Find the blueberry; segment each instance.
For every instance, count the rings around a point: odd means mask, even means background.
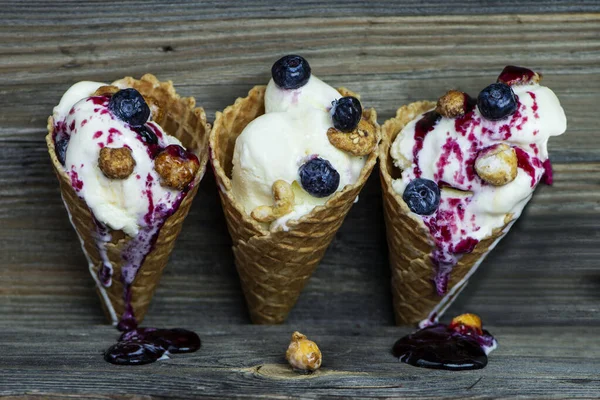
[[[311,75],[311,69],[309,64],[303,57],[296,55],[288,55],[281,58],[274,63],[271,70],[273,80],[277,86],[283,89],[296,89],[305,85],[308,81]]]
[[[136,129],[136,131],[140,136],[144,142],[151,145],[155,145],[158,144],[158,139],[155,133],[150,128],[145,125],[142,125]]]
[[[67,149],[69,141],[68,139],[64,138],[56,140],[55,145],[55,150],[58,161],[63,165],[65,164],[66,154]]]
[[[119,119],[135,127],[140,126],[147,122],[150,116],[150,109],[143,97],[138,91],[132,88],[117,91],[111,98],[108,106],[110,111]]]
[[[326,197],[334,193],[337,189],[339,185],[340,177],[339,173],[334,168],[329,161],[319,158],[313,158],[300,167],[299,172],[301,184],[304,190],[313,196],[321,198]]]
[[[410,209],[413,212],[420,215],[430,215],[435,212],[439,205],[440,199],[440,191],[438,185],[433,181],[426,179],[416,178],[407,185],[403,194],[403,199]]]
[[[482,90],[478,96],[477,103],[479,110],[483,117],[489,120],[499,120],[511,115],[514,114],[517,109],[517,99],[511,87],[504,83],[494,83]]]
[[[332,103],[331,113],[334,127],[338,130],[344,132],[351,132],[356,129],[362,116],[362,107],[359,100],[357,98],[350,96],[343,97]]]

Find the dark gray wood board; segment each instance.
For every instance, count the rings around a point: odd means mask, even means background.
[[[600,395],[600,380],[598,373],[600,350],[597,345],[598,327],[578,327],[546,329],[515,327],[494,328],[493,332],[502,340],[499,349],[491,354],[488,366],[482,370],[454,372],[420,369],[401,363],[389,353],[396,338],[409,331],[405,328],[310,327],[304,332],[318,343],[323,355],[323,369],[312,375],[300,375],[293,372],[285,362],[284,356],[293,327],[244,326],[232,331],[231,326],[221,327],[192,325],[202,337],[204,347],[197,353],[173,356],[168,360],[145,366],[131,367],[115,366],[102,361],[101,352],[114,341],[116,333],[106,326],[66,327],[53,330],[42,328],[15,328],[0,331],[0,342],[5,344],[0,362],[0,395],[71,393],[71,398],[85,394],[95,399],[123,395],[145,395],[171,399],[204,396],[227,398],[348,398],[431,397],[464,398],[509,398],[519,395],[526,398],[596,397]]]
[[[523,395],[588,396],[598,393],[598,338],[600,299],[600,141],[597,106],[600,102],[600,14],[575,11],[598,11],[599,2],[520,1],[492,2],[345,2],[334,9],[322,2],[302,1],[293,9],[283,9],[279,2],[253,0],[248,2],[155,2],[0,2],[0,344],[7,349],[0,357],[0,394],[53,393],[96,397],[131,394],[179,397],[198,395],[320,396],[502,396]],[[377,109],[381,124],[402,104],[421,99],[433,99],[454,86],[475,95],[508,63],[525,65],[544,72],[544,82],[558,94],[569,119],[568,133],[549,142],[555,169],[555,186],[541,186],[523,215],[477,273],[449,313],[477,312],[492,326],[502,345],[482,373],[449,374],[412,369],[387,358],[390,345],[403,329],[394,328],[379,182],[376,170],[284,327],[252,327],[249,322],[230,250],[230,243],[212,176],[207,173],[149,312],[147,325],[194,327],[204,336],[206,347],[199,353],[141,369],[116,369],[101,362],[100,353],[116,336],[105,322],[75,234],[68,222],[43,141],[47,117],[69,85],[83,79],[107,81],[152,72],[162,79],[172,79],[181,95],[194,96],[210,117],[257,84],[268,81],[270,64],[279,56],[293,51],[307,56],[317,76],[336,86],[344,85],[362,94],[362,102]],[[265,371],[284,374],[276,365],[292,329],[311,331],[333,351],[325,367],[353,374],[329,373],[303,380],[264,378]],[[175,379],[172,384],[152,383],[148,370]],[[65,347],[58,335],[64,335],[73,348]],[[251,369],[266,364],[262,374]],[[482,15],[490,13],[520,13],[516,15]],[[359,338],[373,345],[361,348]],[[465,389],[484,376],[470,391]]]

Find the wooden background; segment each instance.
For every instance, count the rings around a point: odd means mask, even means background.
[[[130,2],[32,1],[26,2],[0,1],[0,375],[0,395],[40,397],[131,398],[135,395],[175,398],[199,396],[226,397],[387,397],[400,396],[501,397],[518,395],[535,397],[600,396],[600,133],[600,4],[596,1],[456,1],[295,1],[293,8],[280,1],[255,0],[234,2],[149,0]],[[66,89],[79,79],[109,81],[128,75],[138,77],[147,72],[173,81],[181,95],[194,96],[210,117],[253,87],[267,82],[272,61],[292,51],[306,56],[316,75],[335,86],[343,85],[361,94],[364,105],[376,107],[382,124],[401,104],[422,99],[434,99],[452,87],[474,94],[493,81],[505,64],[524,65],[544,73],[544,83],[557,92],[568,117],[568,132],[549,144],[555,171],[555,185],[541,186],[520,220],[487,260],[446,317],[466,311],[479,313],[501,343],[485,370],[459,373],[422,370],[398,363],[389,353],[393,341],[409,329],[393,327],[386,245],[378,177],[376,170],[285,325],[277,327],[250,326],[213,177],[207,173],[145,322],[149,325],[187,327],[200,333],[205,345],[199,352],[144,367],[124,368],[104,363],[100,353],[116,339],[116,332],[106,325],[78,240],[68,221],[44,143],[46,119]],[[308,377],[290,374],[282,359],[290,334],[295,328],[315,338],[325,353],[322,372]]]

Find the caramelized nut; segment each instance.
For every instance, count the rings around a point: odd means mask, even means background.
[[[125,179],[132,174],[136,163],[132,155],[131,149],[127,147],[115,148],[104,147],[100,150],[98,162],[99,168],[108,179]]]
[[[344,133],[332,127],[328,129],[327,134],[330,143],[335,147],[343,151],[345,151],[355,156],[363,156],[372,152],[376,146],[377,140],[375,128],[371,123],[364,119],[360,119],[358,126],[352,133]]]
[[[506,144],[502,143],[488,147],[480,152],[475,162],[475,168],[478,175],[481,179],[490,184],[496,186],[501,186],[511,182],[517,177],[517,157],[514,149]]]
[[[456,118],[465,114],[466,94],[460,91],[455,90],[451,90],[438,99],[437,105],[435,111],[444,117],[451,118]]]
[[[320,350],[315,342],[308,340],[306,336],[297,331],[293,333],[290,344],[286,352],[286,359],[293,369],[299,372],[312,372],[320,368],[322,361],[322,356]]]
[[[475,314],[470,313],[466,313],[458,316],[454,318],[451,322],[449,326],[450,328],[455,329],[459,328],[463,326],[473,329],[480,334],[482,333],[482,322],[479,316]]]
[[[182,190],[186,188],[194,178],[199,168],[199,162],[196,156],[192,153],[187,151],[178,145],[170,145],[159,153],[154,160],[154,168],[160,176],[162,185],[177,190]]]
[[[276,180],[272,186],[272,191],[275,202],[275,206],[260,206],[254,209],[251,213],[252,218],[260,222],[271,222],[291,212],[293,209],[295,197],[291,185],[283,180]]]

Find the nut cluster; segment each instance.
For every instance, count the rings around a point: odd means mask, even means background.
[[[275,202],[275,206],[268,206],[264,205],[256,208],[251,212],[251,217],[260,222],[264,222],[269,223],[291,212],[293,209],[295,197],[291,185],[285,181],[281,180],[276,180],[272,186],[272,191]]]
[[[435,111],[444,117],[451,118],[456,118],[461,116],[465,114],[465,106],[467,98],[467,94],[463,92],[455,90],[451,90],[439,98],[436,107]]]
[[[502,143],[488,147],[480,152],[475,162],[475,169],[479,177],[486,182],[495,186],[502,186],[511,182],[516,178],[518,162],[515,150],[507,144]]]
[[[375,132],[375,128],[371,123],[364,119],[361,119],[356,129],[349,133],[342,132],[333,127],[329,128],[327,132],[328,139],[333,146],[343,151],[345,151],[355,156],[363,156],[372,152],[376,145],[377,139]]]
[[[184,190],[194,178],[199,168],[199,163],[195,156],[191,157],[186,154],[185,150],[179,146],[175,145],[171,145],[157,155],[154,161],[154,167],[161,179],[161,184],[170,188],[178,190]]]
[[[133,158],[131,149],[127,147],[113,148],[105,147],[100,150],[98,162],[99,168],[108,179],[125,179],[131,175],[136,165],[135,159]]]
[[[306,336],[297,331],[292,334],[291,342],[286,352],[286,358],[291,367],[296,371],[300,372],[309,373],[314,371],[321,367],[322,357],[320,350],[315,342],[308,340]]]
[[[482,322],[479,316],[475,314],[470,313],[466,313],[458,316],[453,319],[448,327],[455,329],[459,329],[463,326],[474,330],[481,335],[482,331]]]

